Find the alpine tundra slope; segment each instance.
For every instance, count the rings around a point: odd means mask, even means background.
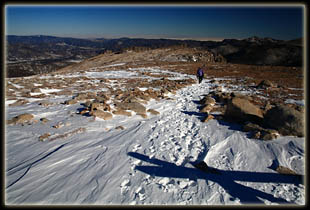
[[[195,205],[276,204],[305,204],[305,184],[294,176],[279,174],[270,167],[274,163],[291,168],[299,174],[304,174],[304,137],[281,136],[271,141],[263,141],[251,138],[242,130],[239,124],[229,123],[222,120],[213,119],[202,123],[203,113],[199,112],[199,100],[213,89],[215,84],[207,78],[200,84],[196,83],[180,89],[174,93],[166,93],[167,99],[151,100],[144,104],[147,109],[153,109],[161,113],[156,115],[148,113],[146,118],[132,112],[132,117],[113,114],[113,119],[106,120],[75,113],[83,107],[80,103],[72,104],[62,104],[71,97],[64,95],[59,95],[47,98],[52,105],[46,106],[38,105],[39,98],[30,98],[37,94],[32,94],[28,99],[29,103],[18,106],[11,106],[16,100],[6,100],[6,118],[9,119],[25,112],[33,114],[35,121],[46,117],[49,121],[45,123],[7,125],[5,145],[5,197],[7,205],[24,204],[40,204],[131,205],[136,204],[159,205],[178,205],[191,204]],[[59,79],[88,77],[87,84],[99,84],[99,77],[112,78],[119,78],[120,71],[94,72],[90,69],[83,72],[56,75]],[[138,78],[141,72],[150,73],[145,76],[149,81],[153,79],[151,75],[168,74],[165,69],[149,67],[145,68],[127,69],[121,74],[122,78]],[[195,79],[196,76],[173,72],[167,79]],[[61,87],[49,89],[37,84],[38,88],[48,96],[53,92],[62,91]],[[208,173],[195,167],[202,160],[214,171]],[[223,91],[237,91],[243,88],[238,86],[227,86],[223,85]],[[39,141],[39,136],[50,131],[50,138],[46,141]],[[52,80],[54,78],[40,75],[35,78]],[[113,89],[122,82],[110,81]],[[51,127],[56,122],[62,122],[59,128]],[[16,87],[21,89],[24,87],[11,83]],[[123,64],[113,66],[120,69]],[[224,81],[219,78],[214,80]]]

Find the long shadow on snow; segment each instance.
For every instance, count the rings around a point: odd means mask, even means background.
[[[205,173],[195,168],[190,168],[182,166],[178,166],[172,163],[171,163],[157,159],[151,159],[145,155],[134,152],[129,152],[128,155],[146,162],[154,164],[159,166],[136,166],[135,169],[148,174],[161,177],[180,178],[188,178],[191,180],[203,179],[207,181],[209,180],[217,183],[221,186],[233,197],[239,198],[241,203],[248,204],[265,204],[258,198],[266,199],[273,203],[290,204],[295,204],[288,202],[282,198],[277,198],[270,194],[237,183],[236,181],[252,182],[271,183],[279,183],[298,184],[302,183],[302,176],[297,177],[295,176],[279,174],[275,173],[259,172],[235,171],[231,171],[216,169],[220,174],[209,173]]]

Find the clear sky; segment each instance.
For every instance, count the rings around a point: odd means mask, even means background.
[[[284,40],[296,39],[303,36],[304,6],[300,5],[291,5],[287,6],[281,5],[258,5],[254,6],[250,5],[246,6],[231,5],[227,6],[219,5],[164,5],[118,5],[114,6],[108,5],[88,5],[25,5],[21,6],[15,5],[6,5],[5,10],[5,35],[46,35],[91,38],[131,37],[160,38],[232,38],[241,39],[253,36],[268,37]]]

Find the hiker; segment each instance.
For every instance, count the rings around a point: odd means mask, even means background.
[[[204,76],[203,68],[206,66],[204,64],[203,66],[198,68],[197,73],[197,75],[196,75],[199,82],[199,85],[202,81]]]

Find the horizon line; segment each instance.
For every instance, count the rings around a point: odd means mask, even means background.
[[[140,35],[142,36],[136,35],[110,35],[102,36],[88,35],[90,36],[84,35],[58,35],[48,34],[50,35],[42,34],[23,35],[9,34],[4,35],[7,36],[50,36],[60,38],[65,38],[86,39],[119,39],[123,38],[136,39],[162,39],[177,40],[181,40],[186,41],[184,40],[203,41],[218,41],[218,42],[222,41],[226,39],[230,39],[241,40],[256,37],[264,39],[265,38],[270,38],[276,40],[289,41],[299,39],[303,39],[304,37],[302,36],[297,38],[285,40],[283,39],[278,39],[271,37],[262,37],[255,35],[244,38],[233,38],[213,37],[176,37],[170,36],[150,35]]]

